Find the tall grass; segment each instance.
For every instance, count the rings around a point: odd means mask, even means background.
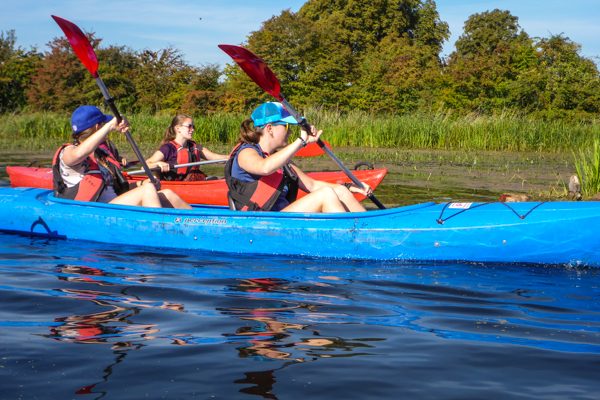
[[[342,116],[332,113],[321,112],[314,115],[309,114],[326,132],[326,138],[334,145],[343,146],[433,149],[512,151],[531,151],[560,152],[588,145],[593,137],[600,135],[600,121],[589,124],[575,124],[562,121],[545,121],[526,118],[510,114],[505,114],[494,116],[468,116],[456,117],[449,114],[418,114],[395,116],[372,116],[365,113],[352,113]]]
[[[590,197],[600,192],[600,140],[594,139],[591,147],[582,149],[574,153],[576,173],[581,184],[581,192],[584,197]]]
[[[308,120],[325,132],[323,137],[336,147],[347,146],[365,148],[429,149],[510,151],[568,152],[591,146],[593,139],[600,136],[600,121],[589,123],[569,123],[562,121],[544,121],[527,118],[508,113],[491,117],[487,116],[455,116],[449,113],[380,116],[361,112],[341,113],[313,109],[305,111]],[[46,150],[55,148],[62,143],[70,140],[69,115],[48,113],[29,114],[0,116],[0,149],[23,149]],[[224,149],[231,147],[237,140],[240,122],[247,116],[240,114],[218,113],[195,118],[196,129],[195,138],[199,142]],[[150,115],[138,114],[127,117],[131,122],[133,136],[144,153],[149,154],[157,148],[173,115]],[[112,134],[111,138],[120,146],[127,146],[124,136]]]
[[[33,113],[29,114],[15,115],[9,114],[0,116],[0,148],[7,150],[49,150],[57,148],[61,144],[71,141],[71,129],[68,115],[53,113]],[[196,140],[202,143],[208,143],[224,147],[233,144],[237,139],[242,115],[228,114],[212,114],[194,119],[196,127],[194,136]],[[149,155],[157,149],[173,117],[172,115],[158,115],[136,114],[127,117],[131,125],[132,135],[143,153]],[[111,138],[119,147],[128,146],[125,136],[112,133]]]

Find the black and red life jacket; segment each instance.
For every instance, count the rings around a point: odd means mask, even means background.
[[[84,160],[84,176],[78,184],[70,188],[67,187],[61,175],[59,157],[64,148],[73,144],[69,143],[61,146],[54,155],[52,164],[54,193],[57,197],[65,198],[83,201],[96,201],[107,184],[101,170],[102,168],[112,176],[112,185],[117,195],[124,193],[130,188],[121,171],[121,165],[113,153],[111,146],[106,143],[100,144],[97,149]],[[99,164],[98,160],[103,160]]]
[[[176,149],[176,165],[191,163],[201,161],[201,156],[202,146],[193,141],[188,140],[185,146],[182,146],[174,140],[168,143],[168,144]],[[198,165],[178,168],[161,174],[161,178],[168,180],[205,180],[206,176],[200,169]],[[170,162],[170,159],[165,161]]]
[[[296,199],[298,190],[298,178],[289,165],[286,165],[271,174],[250,182],[244,182],[232,176],[233,163],[243,143],[240,143],[233,149],[225,166],[225,179],[229,189],[228,196],[234,209],[244,211],[267,211],[271,210],[287,185],[288,189],[286,199],[291,203]],[[267,156],[258,145],[254,145],[258,152],[263,158]]]

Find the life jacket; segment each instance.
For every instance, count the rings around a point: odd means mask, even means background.
[[[78,184],[70,188],[67,187],[62,177],[60,169],[60,155],[64,148],[73,144],[69,143],[61,146],[54,155],[52,164],[53,174],[53,184],[55,196],[63,198],[67,198],[82,201],[96,201],[107,184],[104,179],[101,169],[103,169],[111,175],[113,179],[112,185],[117,195],[124,193],[129,189],[129,185],[121,171],[121,164],[115,157],[109,144],[103,143],[98,146],[97,149],[84,160],[84,176]],[[98,162],[99,159],[105,161],[106,167]]]
[[[202,146],[191,140],[187,141],[186,146],[182,146],[174,140],[168,143],[176,149],[176,164],[186,164],[201,161],[201,154]],[[199,166],[189,166],[178,168],[163,175],[162,178],[166,180],[205,180],[206,176],[199,168]]]
[[[232,176],[233,163],[243,143],[240,143],[233,149],[225,166],[225,179],[229,189],[228,194],[229,199],[233,202],[233,209],[244,211],[267,211],[271,210],[287,185],[288,189],[286,197],[290,203],[296,199],[298,190],[298,178],[289,165],[286,165],[271,174],[250,182],[244,182]],[[267,156],[257,144],[255,147],[263,158]]]

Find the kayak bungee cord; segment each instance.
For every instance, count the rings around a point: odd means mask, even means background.
[[[537,208],[547,202],[543,201],[538,203],[525,213],[520,215],[513,207],[508,204],[504,202],[498,202],[482,203],[471,206],[469,202],[469,208],[463,208],[451,215],[444,218],[442,218],[444,213],[451,205],[460,203],[449,202],[445,204],[440,213],[440,216],[436,220],[438,224],[442,224],[452,218],[467,211],[475,209],[480,207],[487,206],[493,204],[499,203],[503,205],[514,213],[519,219],[523,220],[529,215]]]

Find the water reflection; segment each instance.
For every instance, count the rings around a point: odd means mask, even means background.
[[[104,397],[109,393],[105,390],[100,390],[96,387],[99,385],[108,383],[110,378],[113,373],[113,368],[125,360],[126,356],[129,354],[128,349],[124,350],[114,350],[113,353],[115,357],[113,362],[104,368],[101,379],[95,382],[81,387],[75,391],[75,394],[80,395],[84,395],[97,394],[98,396],[94,397],[95,400],[100,399]],[[143,345],[139,344],[132,348],[136,350],[140,349]]]
[[[62,343],[96,345],[93,369],[68,389],[73,393],[102,395],[118,393],[117,381],[144,365],[142,361],[151,358],[152,350],[163,351],[159,364],[171,366],[168,372],[189,382],[196,378],[196,387],[207,386],[215,394],[220,386],[247,395],[273,399],[284,396],[296,371],[329,371],[333,362],[355,368],[352,377],[369,372],[370,365],[388,365],[392,356],[415,365],[415,361],[438,355],[426,352],[430,343],[456,348],[481,346],[483,350],[504,345],[510,349],[517,345],[543,355],[558,351],[596,356],[599,352],[598,272],[594,270],[526,266],[445,264],[429,265],[374,265],[357,262],[324,265],[302,260],[262,260],[216,257],[205,260],[179,253],[167,254],[88,249],[74,255],[56,257],[70,264],[34,264],[32,252],[23,244],[24,256],[5,249],[6,266],[0,268],[6,278],[0,291],[8,300],[14,293],[25,298],[30,293],[47,295],[49,308],[40,310],[24,323],[43,321],[45,337]],[[410,356],[411,347],[399,349],[405,332],[427,343]],[[211,364],[217,372],[210,377],[225,376],[221,382],[193,374]],[[24,272],[40,282],[29,284],[17,281]],[[17,320],[8,312],[4,317],[8,324]],[[127,358],[131,352],[146,349],[144,353]],[[102,362],[108,351],[112,357]],[[85,260],[72,265],[74,259]],[[183,392],[183,386],[172,385]],[[398,352],[390,355],[391,347]]]
[[[143,300],[136,296],[131,296],[127,294],[128,287],[122,287],[118,294],[112,292],[86,289],[64,288],[54,289],[65,298],[89,302],[103,310],[93,313],[56,317],[54,321],[58,323],[50,328],[51,334],[46,336],[59,341],[81,343],[113,343],[113,348],[133,347],[133,341],[154,339],[153,335],[159,332],[158,324],[140,324],[133,322],[132,318],[140,313],[142,308],[157,308],[178,311],[184,311],[183,305],[164,301],[160,302]],[[117,277],[117,274],[108,272],[99,268],[82,265],[70,265],[58,265],[56,269],[58,279],[70,282],[117,287],[108,279]],[[146,276],[133,278],[121,276],[123,280],[132,283],[145,283],[151,278]]]
[[[144,341],[156,339],[160,330],[157,324],[142,324],[134,322],[133,318],[139,315],[143,308],[156,308],[182,312],[185,307],[181,304],[164,301],[160,302],[149,301],[127,294],[128,286],[121,288],[118,293],[88,289],[62,288],[54,289],[64,298],[91,303],[95,308],[100,307],[101,311],[84,314],[76,314],[54,318],[55,325],[50,327],[50,333],[44,336],[62,342],[84,344],[110,344],[115,360],[103,369],[101,380],[81,387],[74,391],[76,395],[97,394],[96,400],[104,397],[109,392],[96,389],[99,384],[108,383],[114,367],[124,361],[130,350],[141,350]],[[83,265],[66,264],[55,267],[58,280],[76,284],[82,283],[105,287],[121,287],[112,280],[141,284],[151,281],[151,276],[130,277],[125,275],[108,272],[100,268]],[[174,339],[173,344],[180,344]]]
[[[366,341],[385,339],[350,340],[339,338],[320,337],[320,333],[308,323],[286,322],[287,321],[302,321],[307,314],[319,313],[319,305],[306,302],[295,302],[288,300],[270,299],[268,295],[275,293],[285,293],[289,294],[300,291],[304,295],[313,292],[314,288],[304,283],[298,290],[291,281],[275,278],[256,278],[252,279],[242,279],[229,287],[230,296],[239,296],[238,293],[245,293],[249,296],[243,296],[244,302],[249,307],[240,307],[218,308],[221,313],[238,318],[245,323],[233,333],[226,333],[225,336],[234,341],[243,340],[237,348],[239,357],[263,360],[278,360],[286,362],[279,368],[260,371],[244,372],[245,377],[233,382],[237,384],[252,384],[239,390],[243,393],[262,396],[267,399],[278,399],[272,390],[276,380],[275,372],[292,364],[334,357],[363,355],[367,353],[356,352],[356,348],[368,348]],[[273,304],[269,308],[262,304]]]

